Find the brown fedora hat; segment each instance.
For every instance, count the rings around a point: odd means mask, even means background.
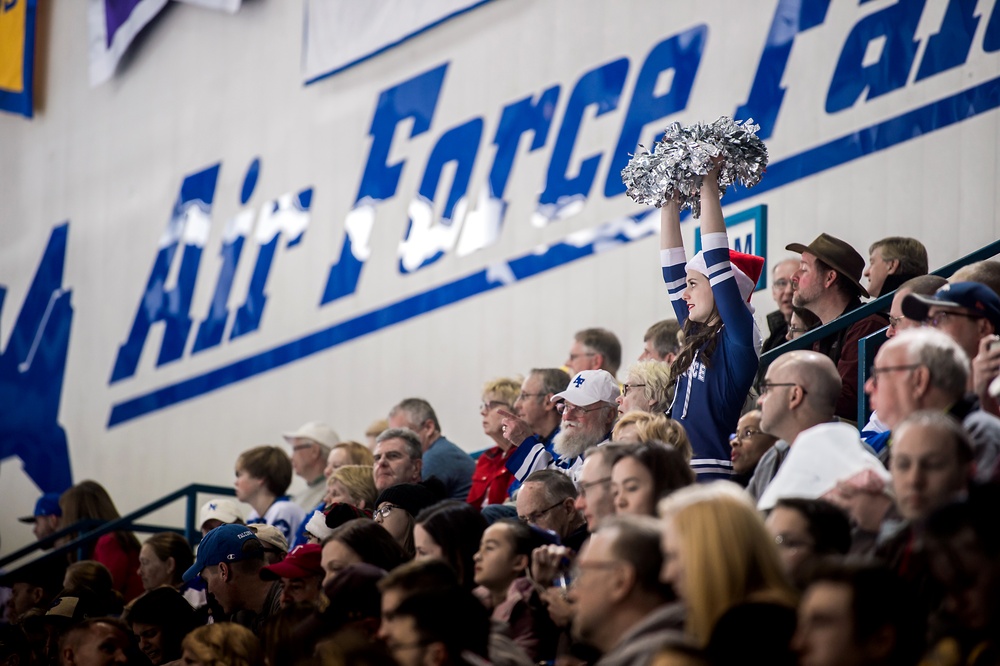
[[[799,253],[808,252],[814,255],[855,286],[859,293],[865,297],[870,297],[868,291],[861,285],[860,280],[863,276],[865,260],[854,248],[844,241],[828,234],[823,233],[807,246],[799,243],[793,243],[786,246],[787,250]]]

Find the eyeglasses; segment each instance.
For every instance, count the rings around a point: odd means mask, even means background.
[[[626,383],[621,385],[621,394],[623,397],[627,396],[630,390],[633,389],[648,386],[645,384],[630,384]]]
[[[877,387],[879,375],[890,372],[901,371],[911,371],[921,366],[921,364],[911,364],[907,365],[889,366],[879,368],[874,366],[871,366],[869,373],[873,386]]]
[[[797,333],[805,333],[808,329],[804,327],[800,327],[792,325],[787,326],[787,331],[792,334]]]
[[[480,403],[479,409],[482,413],[482,411],[488,411],[492,410],[496,408],[505,407],[509,409],[512,407],[505,402],[501,401],[488,401]]]
[[[587,407],[581,407],[564,401],[557,403],[556,408],[559,414],[564,414],[575,411],[586,413],[606,408],[609,406],[599,402],[593,406]]]
[[[904,320],[908,318],[904,316],[895,317],[889,314],[889,328],[896,330],[900,324]]]
[[[947,321],[947,317],[961,317],[969,319],[984,319],[983,315],[958,312],[954,311],[939,311],[932,317],[928,317],[924,319],[924,324],[937,328]]]
[[[523,516],[519,515],[518,518],[523,522],[531,524],[537,523],[540,518],[557,507],[563,504],[563,500],[556,503],[545,509],[528,514]]]
[[[541,397],[549,394],[543,392],[541,393],[528,393],[522,392],[518,394],[516,401],[522,401],[530,397]]]
[[[765,395],[775,388],[780,387],[799,387],[804,395],[807,394],[807,390],[800,384],[796,383],[776,383],[764,381],[760,385],[760,394],[761,396]]]
[[[392,510],[400,507],[390,504],[384,504],[383,506],[377,509],[373,513],[373,520],[384,520],[390,514]]]
[[[575,359],[584,356],[592,356],[596,355],[596,352],[584,352],[580,353],[569,353],[569,361],[575,361]]]
[[[742,432],[734,433],[733,437],[739,440],[747,439],[755,435],[764,434],[760,429],[745,428]]]
[[[303,444],[297,444],[292,447],[293,452],[297,452],[303,450],[312,448],[319,445],[315,443],[305,443]]]
[[[601,485],[605,485],[611,482],[611,477],[607,477],[589,482],[582,482],[578,483],[579,495],[585,498],[590,489]]]
[[[782,290],[786,289],[790,284],[792,284],[790,280],[786,279],[778,279],[772,283],[772,288]]]
[[[572,568],[570,574],[573,585],[578,583],[584,572],[594,569],[606,569],[615,568],[621,566],[624,562],[598,561],[594,562],[577,562]]]

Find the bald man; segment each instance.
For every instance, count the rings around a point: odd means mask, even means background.
[[[778,438],[778,442],[765,453],[758,464],[747,490],[757,501],[774,477],[796,439],[804,430],[832,421],[842,389],[842,381],[835,364],[826,355],[807,350],[796,350],[782,355],[771,364],[761,385],[758,403],[761,411],[760,430]]]

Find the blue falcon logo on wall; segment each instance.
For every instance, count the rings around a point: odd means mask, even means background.
[[[26,473],[42,492],[61,492],[73,484],[66,435],[58,419],[72,319],[71,292],[62,286],[68,234],[68,222],[54,228],[6,346],[0,353],[0,461],[15,455],[21,459]],[[2,313],[7,289],[0,285],[0,317]]]

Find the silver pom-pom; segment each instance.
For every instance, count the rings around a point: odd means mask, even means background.
[[[731,184],[739,183],[751,188],[760,181],[766,169],[768,159],[766,146],[756,133],[759,128],[750,118],[742,123],[724,116],[710,124],[696,123],[686,127],[676,122],[667,127],[662,138],[648,152],[641,144],[621,174],[629,197],[638,203],[660,207],[676,196],[680,209],[690,207],[695,218],[700,216],[700,189],[703,177],[719,162],[719,188],[721,196]]]

